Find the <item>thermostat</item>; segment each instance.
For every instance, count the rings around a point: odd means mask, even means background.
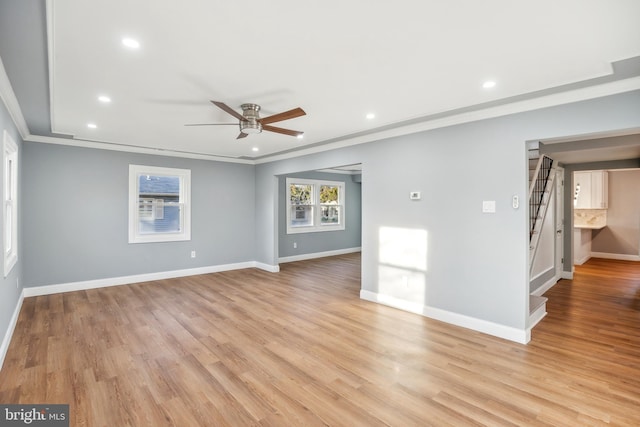
[[[413,191],[415,192],[410,192],[410,199],[413,200],[420,200],[421,198],[421,193],[418,191]]]

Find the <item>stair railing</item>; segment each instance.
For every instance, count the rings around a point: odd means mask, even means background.
[[[553,159],[543,155],[539,159],[530,186],[529,197],[530,231],[530,263],[532,266],[538,242],[541,226],[545,216],[554,179],[553,169],[554,163]]]
[[[530,226],[530,242],[531,240],[539,220],[540,220],[541,208],[545,202],[545,192],[548,191],[547,186],[553,165],[553,159],[543,155],[539,160],[530,185],[529,198]]]

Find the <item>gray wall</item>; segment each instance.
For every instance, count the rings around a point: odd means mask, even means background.
[[[640,170],[626,170],[622,171],[610,171],[608,175],[608,196],[607,227],[600,230],[594,230],[592,234],[592,252],[632,255],[640,255]]]
[[[514,194],[524,201],[527,193],[526,141],[538,139],[640,127],[640,91],[618,95],[419,133],[255,166],[153,156],[24,142],[21,148],[21,255],[15,275],[3,281],[0,290],[0,331],[4,332],[18,297],[14,282],[22,270],[25,285],[36,286],[255,260],[276,266],[278,254],[278,175],[357,163],[363,164],[362,213],[362,289],[524,330],[528,316],[528,254],[526,206],[514,210],[509,205]],[[127,184],[129,163],[192,169],[193,241],[127,245]],[[382,258],[381,234],[382,230],[397,231],[397,239],[390,244],[402,247],[401,238],[426,235],[426,269],[403,265]],[[496,200],[496,214],[481,213],[482,200]],[[20,143],[20,139],[3,109],[0,118]],[[422,201],[409,201],[409,191],[422,191]],[[408,287],[402,288],[397,282],[409,276]],[[188,257],[191,250],[197,250],[197,259]]]
[[[22,140],[3,102],[0,102],[0,144],[3,144],[3,131],[6,129],[18,146],[19,165],[18,175],[18,221],[18,260],[8,277],[4,278],[4,274],[0,272],[0,344],[2,344],[21,292],[17,287],[18,280],[21,287],[23,286],[22,274],[25,250],[24,245],[24,232],[25,228],[23,219],[20,217],[23,212],[23,200],[25,195],[23,149]],[[0,161],[0,183],[4,186],[4,162]],[[0,226],[0,242],[3,241],[4,228]],[[4,270],[1,263],[0,265],[0,271]],[[4,262],[0,256],[0,263]]]
[[[275,176],[302,170],[313,170],[343,164],[363,163],[362,213],[362,289],[519,329],[525,329],[528,321],[528,255],[526,198],[528,187],[526,141],[640,127],[640,91],[628,93],[449,127],[276,162],[257,165],[256,171],[256,206],[260,211],[256,216],[256,260],[269,264],[276,264],[278,230],[274,205],[277,193]],[[426,231],[427,267],[426,272],[399,266],[395,269],[381,261],[380,232],[382,228],[420,230]],[[482,200],[496,200],[496,214],[482,214]],[[409,191],[422,191],[422,201],[409,201]],[[520,196],[520,208],[515,210],[510,207],[513,195]],[[404,275],[417,283],[400,287]]]
[[[24,186],[27,190],[23,196],[23,223],[27,224],[24,236],[25,262],[29,267],[24,274],[25,286],[48,285],[250,261],[255,259],[253,247],[255,199],[254,188],[254,166],[248,165],[176,158],[26,142],[23,151]],[[191,169],[192,229],[192,241],[181,242],[128,244],[128,167],[129,163]],[[192,250],[196,250],[197,258],[189,258]]]
[[[278,192],[279,207],[278,211],[279,249],[279,257],[283,257],[360,247],[361,243],[361,184],[354,182],[350,175],[315,172],[302,172],[279,177]],[[286,219],[286,177],[336,181],[345,182],[345,230],[337,231],[305,233],[287,234]],[[293,242],[297,242],[297,249],[293,248]]]

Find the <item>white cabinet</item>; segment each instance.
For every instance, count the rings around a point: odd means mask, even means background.
[[[579,209],[591,209],[591,172],[574,172],[574,208]]]
[[[574,172],[574,209],[604,209],[608,208],[608,175],[607,171],[585,171],[581,172]]]
[[[592,209],[604,209],[608,208],[608,173],[605,171],[591,171],[591,203]]]

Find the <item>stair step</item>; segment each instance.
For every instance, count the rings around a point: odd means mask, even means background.
[[[548,298],[540,296],[532,295],[530,295],[529,300],[529,305],[530,315],[534,312],[548,301]]]

